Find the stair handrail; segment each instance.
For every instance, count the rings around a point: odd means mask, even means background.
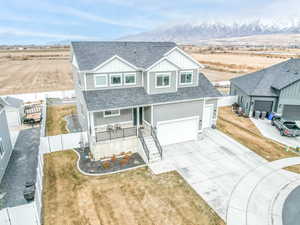
[[[140,140],[144,151],[148,160],[149,163],[150,160],[150,153],[148,148],[145,142],[145,140],[140,127],[139,129],[138,127],[138,137]]]
[[[161,159],[163,159],[163,151],[159,141],[157,137],[156,131],[154,130],[152,126],[151,127],[151,135],[154,141],[160,155]]]

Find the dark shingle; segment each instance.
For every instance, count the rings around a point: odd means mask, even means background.
[[[199,74],[199,86],[191,87],[179,88],[177,92],[160,94],[148,95],[143,87],[129,88],[112,89],[106,90],[101,90],[85,91],[83,92],[86,103],[89,111],[105,110],[110,109],[114,109],[144,105],[167,102],[187,100],[198,99],[206,97],[221,97],[222,95],[217,91],[203,74]]]
[[[265,69],[239,77],[231,79],[231,82],[249,95],[256,96],[277,96],[274,89],[280,90],[294,83],[295,82],[300,80],[300,59],[291,59],[284,62],[277,64]]]
[[[71,44],[72,48],[77,60],[78,65],[80,70],[90,70],[95,68],[99,65],[115,55],[117,55],[122,58],[139,68],[146,68],[150,66],[161,58],[164,57],[162,56],[177,45],[172,42],[120,42],[116,41],[112,42],[91,42],[83,41],[81,42],[72,42]]]

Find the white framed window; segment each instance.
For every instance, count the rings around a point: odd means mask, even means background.
[[[122,84],[122,74],[111,74],[110,77],[110,86],[121,86]]]
[[[136,73],[126,73],[128,74],[124,74],[124,84],[127,85],[136,85]]]
[[[95,87],[107,87],[108,85],[107,74],[100,74],[98,75],[94,75],[94,81]]]
[[[104,111],[104,117],[111,117],[120,116],[120,110],[111,110],[107,111]]]
[[[193,71],[181,71],[180,74],[180,83],[181,85],[192,84],[193,80]]]
[[[166,88],[170,87],[170,77],[171,77],[169,73],[157,73],[156,76],[156,80],[155,87],[158,88]]]
[[[3,143],[1,137],[0,140],[0,158],[2,158],[3,157],[5,152],[4,153],[4,148]]]

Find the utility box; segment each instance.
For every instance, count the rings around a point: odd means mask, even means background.
[[[265,119],[266,118],[266,114],[267,114],[264,110],[261,114],[261,119]]]

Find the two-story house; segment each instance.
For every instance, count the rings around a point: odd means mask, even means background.
[[[221,95],[201,72],[202,65],[171,42],[72,42],[71,46],[74,80],[77,99],[77,105],[81,126],[88,132],[89,146],[91,151],[97,158],[128,151],[135,151],[141,143],[148,156],[148,161],[157,152],[161,153],[161,146],[197,139],[198,132],[216,123],[217,113],[217,100]]]

